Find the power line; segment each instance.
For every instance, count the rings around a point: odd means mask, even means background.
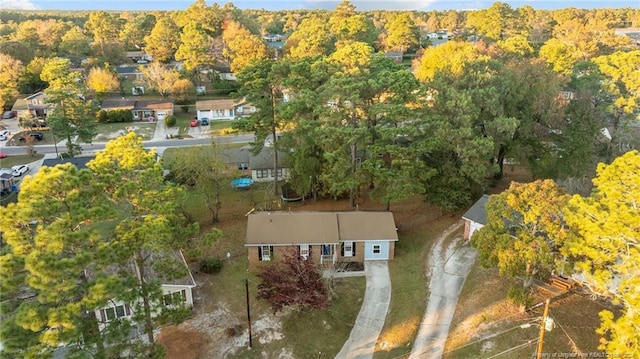
[[[502,355],[506,354],[512,351],[520,349],[532,344],[538,341],[538,339],[537,337],[515,347],[510,348],[504,351],[487,358],[485,359],[490,359],[495,358]]]

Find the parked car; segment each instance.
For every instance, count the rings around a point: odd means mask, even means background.
[[[16,116],[15,112],[11,111],[6,111],[2,113],[2,119],[10,119],[16,117]]]
[[[38,131],[32,131],[25,134],[20,135],[18,138],[19,141],[22,142],[26,141],[26,138],[29,137],[39,141],[43,139],[43,133]]]
[[[149,62],[149,60],[144,59],[140,59],[135,62],[138,64],[148,64]]]
[[[28,172],[29,168],[27,165],[17,165],[12,167],[12,175],[15,177],[19,177]]]
[[[3,152],[0,152],[0,159],[2,158],[6,158],[7,156],[8,155]]]
[[[200,121],[201,125],[205,126],[209,125],[209,119],[207,118],[202,118]]]
[[[192,121],[191,119],[190,126],[191,127],[196,127],[200,124],[199,123],[198,119],[193,119]]]
[[[10,134],[11,133],[7,130],[0,130],[0,141],[4,141],[7,140]]]

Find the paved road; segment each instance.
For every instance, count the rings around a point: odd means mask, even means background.
[[[391,284],[387,261],[365,261],[366,288],[365,294],[361,308],[349,338],[335,358],[338,359],[369,359],[373,357],[376,343],[384,324],[388,309],[391,297]]]
[[[227,143],[247,143],[253,141],[256,137],[252,134],[245,134],[211,137],[203,130],[201,131],[197,128],[190,129],[189,135],[194,138],[174,139],[165,139],[164,135],[166,131],[162,121],[158,121],[153,139],[143,142],[145,148],[150,148],[154,147],[159,148],[183,147],[205,145],[209,144],[214,140],[218,143],[224,144]],[[33,146],[39,154],[51,154],[60,153],[66,151],[65,141],[61,141],[56,145],[38,145]],[[0,141],[0,150],[8,155],[21,155],[26,153],[26,148],[23,146],[9,146],[7,141]],[[92,144],[81,144],[84,154],[100,151],[104,149],[105,143],[94,143]],[[21,131],[16,125],[12,127],[12,123],[4,120],[2,124],[8,127],[8,129],[14,133]]]
[[[463,243],[464,239],[460,237],[453,239],[445,249],[443,246],[449,235],[459,229],[463,224],[462,220],[445,230],[432,249],[428,259],[429,269],[427,274],[430,279],[429,286],[430,293],[426,311],[420,326],[419,331],[410,354],[409,359],[436,359],[442,357],[451,322],[455,311],[459,295],[466,278],[477,257],[477,251],[469,246],[469,242]]]

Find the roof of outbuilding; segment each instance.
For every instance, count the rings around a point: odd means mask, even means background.
[[[487,223],[486,203],[489,198],[489,195],[485,194],[473,204],[469,210],[462,216],[463,219],[468,220],[484,225]]]

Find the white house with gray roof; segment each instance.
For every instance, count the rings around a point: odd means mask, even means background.
[[[489,195],[485,194],[479,200],[475,202],[472,206],[462,217],[465,221],[464,239],[469,240],[475,231],[485,226],[487,222],[486,202],[489,198]]]

